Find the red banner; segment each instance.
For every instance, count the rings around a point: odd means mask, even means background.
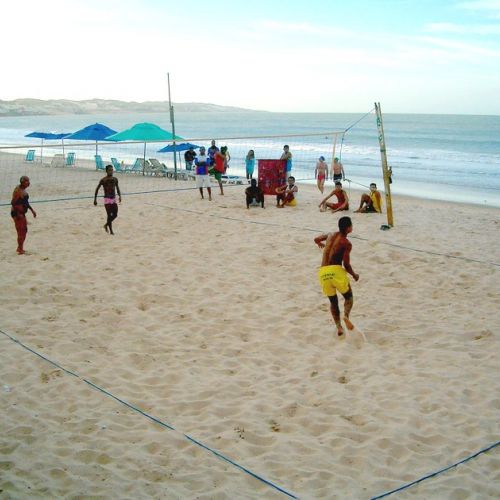
[[[265,195],[276,195],[276,188],[285,184],[286,184],[286,160],[266,159],[258,159],[258,185],[263,191]]]

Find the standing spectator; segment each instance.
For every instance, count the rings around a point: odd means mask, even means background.
[[[30,185],[30,179],[26,176],[22,176],[20,179],[20,183],[13,191],[11,203],[11,216],[13,219],[17,233],[17,240],[18,244],[17,251],[18,255],[25,254],[24,247],[24,242],[28,231],[27,224],[26,213],[30,210],[35,219],[37,215],[29,203],[29,196],[26,190]]]
[[[317,162],[315,170],[315,177],[317,180],[317,186],[321,193],[325,192],[324,191],[324,187],[325,179],[328,178],[328,167],[324,157],[320,156]]]
[[[332,174],[334,182],[341,181],[345,181],[345,174],[342,163],[340,162],[338,157],[335,157],[334,160],[332,167]]]
[[[211,146],[209,147],[207,152],[208,154],[209,162],[209,166],[213,166],[214,164],[215,159],[215,155],[218,151],[219,153],[219,149],[216,145],[216,141],[214,140],[211,141]]]
[[[224,164],[224,173],[226,173],[228,168],[229,168],[229,162],[231,158],[230,154],[226,145],[225,147],[224,145],[225,151],[224,157],[225,155]]]
[[[190,149],[185,152],[184,156],[185,162],[185,169],[191,171],[193,167],[193,163],[197,155],[192,146]]]
[[[283,152],[280,158],[280,160],[285,160],[286,162],[286,178],[289,178],[291,174],[292,166],[292,154],[289,149],[289,145],[284,145],[283,150]]]
[[[255,166],[255,157],[254,150],[249,150],[246,156],[245,162],[246,172],[246,178],[248,179],[252,179],[253,177],[254,170]]]
[[[208,163],[209,161],[205,153],[205,147],[200,147],[200,154],[194,159],[196,168],[195,172],[196,182],[196,187],[198,187],[200,192],[201,198],[204,199],[203,188],[204,187],[206,188],[209,196],[209,201],[213,200],[212,199],[211,194],[211,189],[209,173],[208,171],[209,167]]]

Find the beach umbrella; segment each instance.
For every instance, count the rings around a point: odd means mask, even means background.
[[[171,133],[154,124],[145,122],[146,123],[140,123],[135,125],[130,128],[116,134],[107,137],[107,140],[112,141],[137,141],[144,142],[144,166],[146,159],[146,146],[147,142],[153,142],[170,140],[169,141],[181,140],[184,138],[174,135]]]
[[[43,148],[44,140],[62,140],[63,154],[64,156],[64,138],[71,134],[69,133],[60,133],[58,134],[50,132],[40,132],[36,131],[25,135],[25,137],[36,138],[41,138],[41,154],[40,152],[41,163],[43,160]]]
[[[104,125],[99,123],[95,123],[79,130],[65,137],[65,139],[70,140],[85,140],[89,141],[91,140],[96,142],[96,156],[98,153],[98,141],[102,141],[107,140],[106,138],[117,133],[118,132]]]
[[[172,144],[160,149],[156,152],[163,153],[178,151],[184,151],[188,150],[192,148],[194,149],[198,149],[201,147],[199,146],[194,144],[188,143],[178,143],[180,144],[175,144],[175,146]]]
[[[172,144],[160,149],[156,152],[163,153],[174,152],[179,152],[179,162],[181,161],[180,156],[180,152],[182,151],[186,151],[192,148],[193,149],[198,149],[201,147],[200,146],[190,143],[181,143],[179,144]]]

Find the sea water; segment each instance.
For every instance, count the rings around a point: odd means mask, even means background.
[[[392,193],[428,198],[489,205],[500,207],[500,116],[389,114],[383,114],[383,121],[388,162],[393,171]],[[193,112],[175,113],[176,134],[209,146],[209,139],[217,137],[219,146],[225,142],[223,138],[233,138],[226,143],[239,150],[239,157],[233,157],[230,173],[242,175],[244,166],[244,152],[252,148],[253,139],[236,140],[235,137],[269,136],[265,156],[279,158],[284,142],[288,143],[294,156],[294,174],[301,179],[314,179],[315,160],[322,154],[329,163],[332,155],[334,132],[348,131],[343,135],[337,135],[334,155],[341,158],[346,175],[353,187],[360,188],[374,181],[383,189],[380,149],[374,112],[368,114],[326,113],[279,113],[242,111],[238,112]],[[152,122],[170,131],[169,113],[144,114],[70,115],[53,116],[0,117],[0,144],[6,145],[38,143],[23,136],[32,131],[72,132],[98,121],[120,132],[138,122]],[[315,136],[284,137],[290,134],[320,134]]]

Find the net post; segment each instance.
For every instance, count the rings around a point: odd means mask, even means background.
[[[392,201],[390,189],[390,175],[388,166],[384,133],[382,115],[380,103],[375,103],[375,108],[377,120],[378,137],[379,141],[381,156],[381,162],[383,173],[385,192],[387,211],[387,222],[390,227],[394,226],[392,206]]]
[[[334,133],[333,136],[333,142],[332,157],[330,169],[329,175],[330,173],[330,178],[333,179],[333,168],[335,155],[336,151],[337,133]]]

